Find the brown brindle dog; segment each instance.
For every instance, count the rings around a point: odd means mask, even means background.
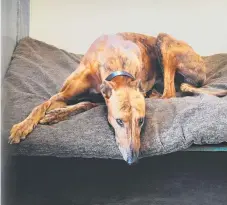
[[[206,69],[205,64],[201,57],[185,42],[179,41],[168,35],[163,33],[158,35],[157,38],[140,34],[132,33],[120,33],[113,35],[104,35],[97,39],[91,46],[83,58],[78,68],[68,77],[59,93],[53,96],[47,101],[33,109],[29,116],[23,121],[13,126],[11,130],[10,143],[18,143],[28,135],[34,128],[39,123],[43,124],[48,123],[55,123],[64,119],[71,114],[83,110],[88,110],[98,105],[90,102],[83,102],[75,105],[67,106],[67,101],[71,98],[87,91],[101,93],[105,100],[108,110],[108,120],[115,130],[116,142],[125,161],[129,164],[136,162],[138,158],[140,147],[140,135],[141,129],[144,123],[145,113],[145,96],[147,92],[151,90],[160,76],[161,70],[163,70],[164,88],[162,96],[157,93],[153,92],[150,97],[172,98],[176,96],[176,91],[174,82],[176,73],[182,75],[184,80],[180,82],[180,89],[182,92],[201,93],[205,93],[219,96],[226,95],[227,91],[214,92],[197,88],[205,82],[206,78]]]

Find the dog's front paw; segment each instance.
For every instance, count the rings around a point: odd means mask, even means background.
[[[160,93],[155,90],[153,90],[151,94],[150,93],[149,98],[156,99],[163,97],[162,96]]]
[[[167,99],[176,97],[176,93],[165,93],[159,98],[163,99]]]
[[[21,140],[25,139],[30,132],[32,132],[32,131],[36,124],[31,120],[25,120],[19,123],[14,125],[11,130],[10,133],[9,141],[7,141],[11,144],[16,144],[20,142]]]

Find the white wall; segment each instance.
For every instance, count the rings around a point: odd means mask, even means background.
[[[17,38],[17,1],[9,0],[2,0],[1,3],[1,29],[2,27],[1,36],[1,57],[2,55],[1,62],[1,84],[9,64],[12,54],[16,44]]]
[[[26,36],[28,36],[29,30],[29,0],[2,0],[1,3],[1,83],[8,68],[11,58],[13,52],[17,42],[22,38]]]
[[[91,0],[31,0],[30,35],[32,37],[46,42],[75,53],[85,53],[91,43],[100,35],[104,33],[113,33],[125,31],[139,32],[152,35],[156,35],[160,32],[166,32],[173,35],[177,38],[187,41],[194,49],[202,55],[208,55],[223,52],[227,52],[227,0],[196,0],[192,1],[182,0]]]

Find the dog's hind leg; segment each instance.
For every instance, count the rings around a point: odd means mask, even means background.
[[[13,126],[10,133],[9,142],[11,144],[18,143],[28,135],[45,115],[47,111],[49,111],[53,109],[60,108],[65,106],[67,101],[74,96],[78,95],[82,93],[91,88],[92,88],[92,80],[91,78],[92,74],[90,68],[81,63],[78,69],[68,77],[63,87],[59,93],[51,97],[50,99],[34,108],[27,118],[21,122]]]
[[[198,88],[191,85],[187,83],[182,83],[180,87],[181,91],[184,92],[188,92],[198,94],[205,94],[212,95],[220,97],[226,96],[227,94],[227,90],[218,89],[202,88]]]
[[[92,108],[97,106],[97,104],[89,102],[82,102],[77,104],[68,106],[61,108],[57,108],[50,111],[46,113],[46,115],[41,119],[39,123],[42,124],[53,124],[58,122],[61,121],[68,119],[70,116],[75,115],[82,112],[86,111]]]

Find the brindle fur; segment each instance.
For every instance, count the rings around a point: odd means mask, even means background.
[[[87,110],[97,106],[95,103],[85,102],[67,108],[67,101],[73,97],[87,91],[102,93],[108,108],[108,119],[110,123],[115,129],[116,141],[125,160],[131,163],[137,159],[140,147],[140,134],[141,128],[138,124],[139,120],[145,116],[145,105],[144,96],[154,85],[157,80],[160,76],[160,66],[163,68],[164,90],[161,98],[169,98],[177,96],[174,83],[175,74],[179,73],[184,76],[184,84],[181,85],[182,92],[206,93],[217,95],[225,95],[226,91],[219,93],[205,92],[201,89],[195,87],[201,85],[206,81],[206,69],[205,64],[201,57],[186,43],[175,39],[169,35],[162,33],[155,37],[134,33],[119,33],[114,35],[104,35],[100,37],[92,44],[87,52],[84,56],[79,66],[66,80],[62,88],[58,93],[42,104],[34,108],[28,117],[23,121],[13,126],[11,130],[11,134],[9,138],[9,143],[18,143],[30,133],[38,123],[55,123],[66,118],[69,114],[83,110]],[[111,73],[119,70],[123,70],[132,74],[137,79],[134,81],[128,77],[119,76],[108,82],[104,79]],[[119,127],[116,123],[116,118],[121,118],[124,122],[124,129]],[[154,92],[149,96],[154,97],[160,97],[160,93]]]

